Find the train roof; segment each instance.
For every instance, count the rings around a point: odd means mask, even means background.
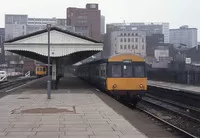
[[[131,60],[135,62],[145,62],[145,59],[139,56],[132,54],[122,54],[114,56],[108,58],[96,60],[86,63],[80,64],[82,65],[91,64],[98,63],[113,62],[120,62],[126,60]]]
[[[121,54],[119,55],[113,56],[108,59],[108,62],[116,62],[123,61],[129,59],[127,60],[132,60],[134,62],[143,62],[146,60],[144,58],[137,55],[131,54]]]

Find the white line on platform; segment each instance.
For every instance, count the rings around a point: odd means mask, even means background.
[[[101,91],[98,89],[94,89],[99,92]]]
[[[33,80],[28,82],[24,84],[17,87],[15,87],[11,89],[4,91],[7,93],[19,88],[25,86],[38,80],[39,79],[35,79]]]
[[[17,87],[10,89],[5,91],[6,93],[12,91],[16,89],[24,86],[28,84],[28,83],[21,85]]]

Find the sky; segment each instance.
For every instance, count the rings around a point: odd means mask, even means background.
[[[84,8],[87,3],[98,3],[101,14],[105,16],[106,20],[106,23],[113,23],[128,22],[126,23],[133,22],[170,22],[170,28],[178,28],[183,25],[189,25],[189,27],[196,28],[198,29],[198,39],[200,42],[200,0],[1,0],[0,15],[0,27],[4,27],[4,22],[5,14],[26,14],[30,17],[53,18],[51,17],[62,18],[66,18],[66,7],[77,7]]]

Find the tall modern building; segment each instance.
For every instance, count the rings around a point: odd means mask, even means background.
[[[174,45],[175,47],[179,47],[182,46],[180,47],[190,48],[194,47],[198,45],[197,36],[197,28],[190,28],[187,26],[183,26],[178,29],[170,29],[170,43]]]
[[[8,14],[10,15],[5,15],[5,39],[8,40],[13,38],[16,37],[23,35],[25,35],[27,30],[27,25],[28,15],[12,15]]]
[[[146,37],[153,36],[153,35],[158,34],[163,34],[164,43],[169,43],[169,23],[115,23],[111,24],[107,24],[106,27],[105,45],[104,47],[103,56],[106,57],[112,56],[111,53],[113,52],[109,52],[110,47],[112,47],[111,42],[111,33],[115,31],[140,31],[145,33]],[[147,42],[146,40],[146,45],[148,45],[149,38]],[[148,49],[147,46],[146,49]],[[152,38],[154,37],[150,37]]]
[[[72,27],[70,27],[66,26],[66,19],[47,18],[28,18],[28,15],[20,15],[10,14],[6,14],[5,17],[5,39],[7,40],[20,36],[28,34],[34,32],[44,29],[45,29],[47,24],[52,24],[50,25],[54,26],[67,30],[75,32],[73,31],[76,30]],[[13,67],[17,68],[18,66],[20,69],[23,64],[23,60],[25,60],[25,58],[9,52],[6,52],[6,60],[9,66],[9,67]]]
[[[111,33],[111,46],[108,50],[112,56],[115,55],[127,53],[131,54],[135,54],[144,57],[146,56],[146,36],[145,32],[137,31],[133,30],[130,30],[126,31],[115,31]]]
[[[5,40],[7,40],[23,35],[25,35],[27,31],[27,25],[28,15],[20,15],[6,14],[5,17]],[[11,67],[19,68],[21,67],[23,63],[22,61],[22,57],[12,53],[5,51],[5,58],[6,62],[10,68]]]
[[[68,30],[73,32],[76,30],[72,28],[73,27],[67,26],[67,20],[65,19],[49,18],[28,18],[27,25],[27,34],[37,31],[44,29],[45,29],[47,24],[52,24],[50,25],[55,26],[65,30]]]
[[[28,18],[27,25],[27,34],[37,31],[41,30],[45,28],[46,28],[46,24],[48,24],[55,25],[56,23],[56,18]]]
[[[88,4],[87,3],[86,8],[77,8],[71,7],[67,8],[67,25],[75,28],[75,32],[76,32],[82,35],[90,37],[96,40],[101,40],[101,12],[98,8],[98,4]]]
[[[53,26],[60,27],[58,28],[66,29],[71,31],[75,31],[74,30],[72,27],[68,27],[66,24],[66,19],[48,18],[28,18],[28,15],[20,15],[10,14],[6,14],[5,17],[5,34],[6,40],[13,39],[11,38],[17,37],[19,36],[28,34],[46,28],[47,23],[48,24],[50,24]]]
[[[101,33],[102,35],[105,34],[105,16],[102,16],[101,14]]]
[[[5,57],[3,45],[3,41],[5,40],[5,28],[0,28],[0,64],[3,64],[5,61]]]

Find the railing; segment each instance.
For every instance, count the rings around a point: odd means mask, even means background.
[[[22,73],[18,72],[12,72],[8,73],[5,71],[1,71],[0,74],[0,82],[7,81],[7,80],[21,76],[22,76]]]
[[[30,72],[29,70],[26,74],[25,72],[25,77],[30,77]]]
[[[7,75],[5,74],[1,74],[0,77],[0,82],[5,81],[7,81]]]

